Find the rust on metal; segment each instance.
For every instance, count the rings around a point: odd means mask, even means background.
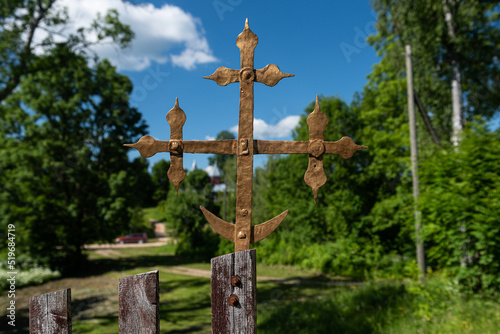
[[[166,118],[170,126],[170,151],[171,163],[167,174],[169,178],[174,185],[177,193],[181,182],[185,179],[186,174],[183,168],[183,147],[182,138],[183,140],[182,128],[186,120],[186,116],[183,110],[179,106],[178,99],[176,98],[175,106],[167,113]]]
[[[238,305],[239,301],[239,299],[236,295],[232,294],[231,294],[228,300],[229,305],[234,307]]]
[[[237,287],[241,286],[241,277],[237,275],[234,275],[231,279],[231,285],[235,287]]]
[[[323,168],[323,154],[325,149],[323,143],[324,131],[326,128],[328,121],[328,117],[320,110],[318,96],[316,96],[316,101],[315,108],[311,114],[310,113],[307,119],[307,123],[309,128],[309,143],[308,147],[309,159],[309,165],[304,177],[305,182],[313,191],[315,204],[317,200],[318,189],[326,183],[326,175]]]
[[[216,232],[235,244],[235,252],[250,249],[250,244],[264,239],[278,227],[285,218],[289,211],[287,210],[266,222],[251,226],[252,208],[253,161],[254,154],[309,154],[309,164],[304,177],[305,182],[312,190],[315,203],[316,203],[319,188],[326,183],[326,175],[323,168],[323,158],[325,154],[336,154],[345,159],[350,158],[357,151],[368,147],[358,145],[348,136],[334,142],[324,141],[324,132],[328,122],[327,116],[320,110],[318,96],[314,110],[308,117],[309,141],[266,141],[253,139],[254,82],[259,82],[269,86],[275,86],[281,79],[295,76],[281,72],[277,65],[271,64],[261,69],[254,69],[254,50],[258,42],[257,36],[251,31],[247,19],[243,32],[237,37],[236,44],[240,51],[240,69],[219,68],[211,75],[203,78],[214,80],[218,85],[225,86],[231,83],[239,82],[240,88],[238,139],[232,140],[197,141],[185,141],[182,137],[182,128],[186,120],[186,115],[180,107],[177,99],[174,107],[167,113],[167,120],[171,128],[170,141],[159,141],[149,136],[144,136],[136,144],[124,144],[138,150],[143,157],[150,157],[159,152],[170,152],[171,164],[167,175],[177,190],[185,177],[182,161],[183,153],[203,153],[237,155],[236,220],[235,224],[226,222],[204,208],[200,207],[207,220]]]

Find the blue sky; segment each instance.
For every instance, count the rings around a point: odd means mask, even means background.
[[[185,140],[206,140],[215,137],[220,131],[233,129],[238,124],[238,83],[223,87],[201,77],[212,74],[219,66],[239,69],[240,55],[235,43],[237,35],[243,30],[245,19],[249,19],[250,29],[260,38],[255,53],[255,68],[261,68],[269,64],[276,64],[283,72],[296,74],[294,78],[285,78],[272,88],[259,83],[255,83],[255,139],[291,140],[291,130],[306,106],[314,100],[316,94],[327,96],[336,95],[349,102],[356,91],[361,91],[373,66],[378,60],[374,50],[365,42],[365,38],[375,31],[376,16],[367,0],[335,1],[314,1],[178,0],[122,3],[118,0],[66,0],[65,3],[76,25],[83,24],[98,11],[103,12],[109,8],[117,8],[123,22],[129,24],[136,33],[136,38],[128,50],[117,50],[105,45],[95,50],[100,56],[109,58],[118,68],[120,72],[129,76],[135,86],[130,100],[142,113],[149,127],[148,134],[159,140],[169,140],[170,129],[164,115],[174,106],[176,96],[187,117],[183,130]],[[184,167],[189,169],[194,158],[199,168],[206,168],[208,155],[184,154]],[[168,160],[170,155],[163,153],[149,159],[151,164],[162,158]],[[261,165],[266,159],[260,156],[254,163]],[[134,151],[130,157],[139,156]],[[334,141],[340,138],[327,138]]]

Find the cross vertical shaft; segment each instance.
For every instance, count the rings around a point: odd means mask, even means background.
[[[249,249],[252,231],[251,227],[252,205],[253,164],[253,126],[254,96],[253,92],[254,72],[254,50],[258,42],[258,38],[249,28],[247,20],[244,30],[237,38],[236,44],[240,50],[240,61],[241,65],[240,76],[240,94],[238,135],[237,176],[236,203],[236,229],[235,252],[239,251]]]

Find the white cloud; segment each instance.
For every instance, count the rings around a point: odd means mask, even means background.
[[[300,119],[300,116],[287,116],[274,125],[267,124],[264,120],[260,119],[254,119],[254,138],[263,139],[276,138],[280,138],[289,137],[292,131],[297,125]],[[237,124],[230,129],[231,132],[237,133],[238,129]]]
[[[68,8],[70,23],[64,27],[63,33],[67,34],[75,32],[80,27],[88,28],[99,12],[103,17],[109,9],[116,9],[119,14],[119,18],[122,23],[130,25],[135,35],[130,47],[124,50],[119,49],[115,46],[108,44],[99,44],[92,48],[101,58],[107,57],[120,70],[140,71],[150,66],[152,62],[163,64],[169,61],[174,65],[190,70],[198,64],[213,62],[217,60],[213,55],[207,40],[200,20],[178,7],[166,4],[158,8],[149,3],[135,4],[120,0],[61,0],[59,6]],[[37,41],[41,41],[47,34],[41,30],[35,37]],[[95,40],[97,36],[89,36],[89,40]]]
[[[212,136],[206,135],[205,138],[205,140],[210,140],[208,141],[212,140],[215,140],[216,138]]]

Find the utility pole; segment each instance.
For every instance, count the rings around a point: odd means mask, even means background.
[[[421,213],[418,207],[419,188],[418,167],[418,151],[417,140],[416,123],[414,103],[413,72],[412,71],[412,56],[411,45],[406,45],[405,48],[406,66],[407,86],[407,94],[409,118],[410,137],[411,157],[412,179],[413,188],[415,227],[417,261],[420,271],[420,277],[422,281],[425,279],[425,266],[424,247],[421,238],[421,229],[422,225],[421,220]]]

